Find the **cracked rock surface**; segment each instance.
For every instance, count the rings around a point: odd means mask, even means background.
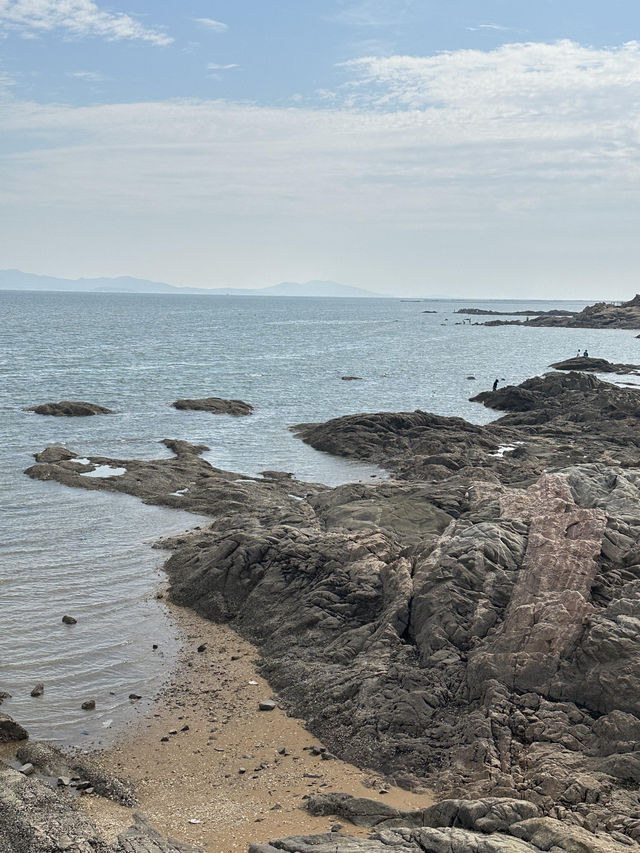
[[[640,394],[579,373],[555,373],[480,396],[481,401],[509,412],[486,428],[422,413],[356,415],[298,428],[298,434],[317,448],[386,465],[399,479],[334,488],[298,482],[271,471],[259,480],[212,468],[187,442],[166,441],[175,458],[147,461],[93,458],[79,465],[65,448],[47,448],[27,474],[73,486],[127,492],[145,500],[213,516],[212,525],[168,540],[173,552],[166,566],[173,600],[217,621],[223,621],[260,646],[263,670],[285,708],[302,717],[334,754],[385,774],[405,787],[430,787],[442,798],[436,824],[405,815],[403,827],[378,804],[373,839],[354,839],[341,834],[275,841],[253,851],[398,851],[603,853],[636,846],[640,836],[640,470]],[[125,469],[121,476],[105,478],[80,476],[102,464]],[[451,818],[451,802],[471,801]]]

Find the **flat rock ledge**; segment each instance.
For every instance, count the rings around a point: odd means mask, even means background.
[[[619,363],[612,363],[605,359],[579,356],[570,359],[555,363],[549,366],[555,370],[592,372],[603,373],[613,373],[623,375],[640,375],[640,365]]]
[[[486,798],[478,800],[445,800],[422,811],[404,812],[373,800],[353,798],[343,794],[335,794],[322,797],[312,797],[308,807],[313,814],[333,815],[359,826],[375,827],[375,831],[367,840],[335,832],[313,836],[300,836],[251,845],[249,853],[374,853],[513,853],[535,853],[552,850],[559,853],[621,853],[636,845],[624,838],[616,839],[604,834],[568,826],[557,820],[540,816],[538,809],[527,801],[504,798]]]
[[[103,414],[114,414],[114,411],[94,403],[79,401],[68,401],[65,400],[57,402],[49,402],[47,403],[25,408],[24,411],[29,411],[37,414],[44,415],[61,417],[65,416],[76,417],[82,417]]]
[[[179,410],[205,411],[214,414],[227,414],[235,416],[246,416],[251,414],[254,410],[253,406],[241,400],[233,399],[226,399],[215,397],[192,399],[179,399],[173,402],[172,406]]]

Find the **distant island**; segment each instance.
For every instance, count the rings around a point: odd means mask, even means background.
[[[383,298],[387,295],[332,281],[320,280],[313,280],[302,283],[296,282],[282,282],[278,284],[261,288],[250,289],[232,288],[207,288],[183,287],[131,277],[68,279],[28,273],[15,269],[0,270],[0,290],[49,291],[109,293],[218,295],[243,296],[261,296]]]

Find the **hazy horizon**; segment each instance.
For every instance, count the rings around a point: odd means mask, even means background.
[[[0,34],[4,49],[0,78],[0,171],[2,230],[0,267],[65,278],[129,276],[187,287],[252,289],[283,281],[330,280],[402,298],[427,298],[446,293],[459,298],[626,299],[633,297],[640,250],[635,232],[639,183],[640,9],[628,0],[606,5],[568,0],[535,6],[495,0],[462,0],[453,7],[410,0],[341,0],[265,4],[255,0],[196,0],[159,6],[147,0],[8,0],[0,5]]]

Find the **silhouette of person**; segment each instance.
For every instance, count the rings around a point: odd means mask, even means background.
[[[492,389],[494,393],[497,390],[498,382],[500,380],[496,379],[495,378]]]
[[[589,355],[587,350],[585,349],[583,353],[583,357],[588,357],[588,355]]]

